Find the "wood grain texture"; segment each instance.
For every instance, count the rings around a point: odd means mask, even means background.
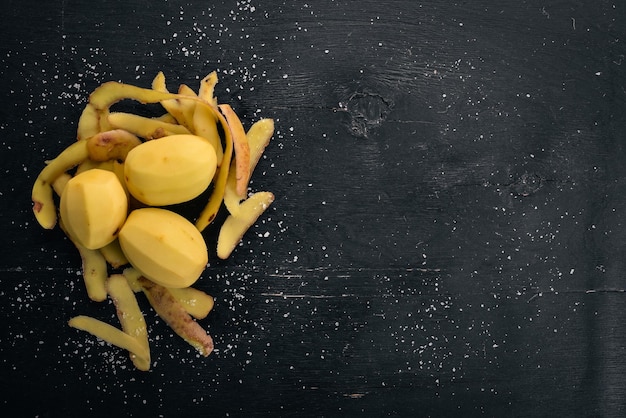
[[[626,410],[624,306],[625,300],[624,248],[626,92],[624,6],[615,2],[502,1],[447,2],[245,1],[234,3],[128,1],[121,3],[11,1],[2,28],[0,91],[7,101],[0,108],[3,180],[0,186],[0,212],[5,250],[0,259],[0,315],[5,318],[0,336],[1,406],[25,416],[104,416],[114,412],[132,416],[292,416],[622,416]],[[253,189],[273,191],[277,200],[228,261],[213,261],[199,286],[217,299],[213,312],[202,323],[214,337],[216,352],[201,359],[150,312],[147,317],[155,364],[151,373],[136,373],[121,352],[65,327],[68,317],[86,313],[111,322],[115,319],[112,305],[89,303],[79,278],[80,257],[59,231],[41,231],[30,212],[30,187],[41,166],[74,139],[76,122],[89,92],[103,81],[120,80],[147,86],[158,71],[163,71],[172,89],[182,82],[196,88],[202,76],[218,70],[217,98],[232,105],[247,126],[262,117],[275,117],[277,132],[252,178]]]

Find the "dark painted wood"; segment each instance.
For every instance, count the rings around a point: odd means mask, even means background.
[[[17,416],[252,416],[274,415],[341,416],[623,416],[626,412],[624,296],[626,76],[626,8],[617,1],[446,1],[184,2],[10,1],[0,28],[2,180],[0,187],[0,217],[4,238],[0,267],[0,369],[2,410],[22,411]],[[90,91],[102,82],[113,79],[147,86],[161,69],[171,85],[191,84],[215,68],[219,73],[218,98],[233,105],[247,126],[260,117],[275,117],[278,130],[254,177],[253,188],[274,191],[278,200],[227,262],[214,261],[198,286],[217,297],[215,310],[203,323],[215,338],[217,352],[201,359],[146,308],[155,362],[151,373],[134,372],[124,354],[66,326],[71,315],[87,314],[115,322],[113,306],[88,302],[79,275],[80,259],[59,231],[41,231],[30,210],[30,186],[45,160],[53,157],[74,139],[77,119]]]

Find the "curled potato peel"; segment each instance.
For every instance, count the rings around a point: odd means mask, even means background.
[[[115,128],[125,130],[135,135],[143,138],[147,140],[156,139],[172,135],[183,134],[190,134],[191,132],[183,126],[175,123],[165,121],[158,119],[141,116],[130,113],[118,112],[109,112],[108,117],[109,123]]]
[[[214,184],[214,188],[208,202],[196,220],[195,225],[201,232],[214,220],[222,204],[228,178],[231,160],[233,156],[233,137],[229,126],[225,119],[219,112],[215,112],[215,115],[224,128],[225,134],[225,148],[221,160],[221,166],[217,169]],[[204,103],[199,106],[210,106]]]
[[[270,140],[274,130],[274,123],[272,119],[261,119],[253,124],[246,135],[250,151],[249,167],[250,175],[254,170],[259,160]],[[224,203],[230,214],[234,216],[238,216],[240,209],[240,202],[243,200],[236,190],[237,184],[235,173],[232,169],[230,170],[224,194]]]
[[[245,196],[250,175],[250,169],[249,165],[250,157],[250,150],[245,131],[243,125],[231,106],[224,104],[219,106],[220,111],[223,113],[230,128],[233,142],[235,156],[236,186],[236,193],[242,198]]]
[[[201,81],[199,89],[198,96],[206,102],[210,104],[215,107],[219,106],[218,105],[217,99],[214,95],[214,90],[217,83],[218,79],[216,71],[213,71],[204,78]]]
[[[182,108],[179,101],[175,98],[163,99],[165,100],[160,101],[161,104],[172,117],[182,126],[186,127],[187,129],[191,129],[192,127],[187,125],[186,117]],[[169,92],[166,86],[166,81],[163,72],[159,72],[155,77],[152,82],[152,89],[159,92],[164,93],[169,93]]]
[[[100,113],[97,108],[90,103],[87,103],[80,117],[78,122],[77,133],[77,140],[83,140],[88,138],[99,133],[100,131]]]
[[[62,174],[84,161],[88,156],[87,145],[85,141],[77,141],[69,146],[45,166],[38,176],[33,186],[31,195],[33,204],[33,211],[36,219],[43,228],[48,229],[52,229],[56,225],[57,219],[56,207],[54,201],[52,184]]]
[[[71,327],[88,332],[93,335],[116,346],[129,351],[138,370],[148,371],[150,364],[150,355],[137,339],[117,328],[109,324],[88,316],[80,315],[70,319],[68,323]]]
[[[131,359],[137,368],[141,370],[147,370],[150,366],[150,354],[147,327],[144,317],[139,307],[136,297],[125,276],[121,274],[115,274],[110,276],[106,282],[106,289],[116,308],[117,315],[124,332],[134,338],[141,346],[143,355],[139,356],[131,352]]]
[[[218,166],[220,166],[222,161],[224,152],[219,135],[217,124],[218,120],[214,116],[214,114],[208,106],[202,105],[195,106],[193,117],[194,129],[195,134],[204,138],[209,141],[214,148],[216,153]]]

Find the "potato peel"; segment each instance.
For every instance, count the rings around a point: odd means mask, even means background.
[[[236,176],[236,190],[237,194],[240,198],[244,198],[247,190],[247,187],[250,176],[250,150],[245,130],[239,118],[230,105],[224,104],[218,106],[224,115],[231,130],[234,149]]]
[[[150,351],[148,337],[147,326],[143,315],[140,309],[134,293],[124,275],[120,274],[115,274],[110,276],[106,282],[106,288],[108,293],[116,308],[116,312],[121,325],[124,332],[137,340],[142,349],[143,356],[131,356],[131,359],[137,368],[141,370],[150,368]]]
[[[191,132],[182,125],[165,121],[158,119],[145,117],[129,113],[119,112],[111,112],[108,116],[109,123],[116,129],[122,129],[147,140],[155,139],[171,135],[182,134],[190,134]]]
[[[214,179],[214,188],[207,204],[198,217],[195,224],[198,229],[202,231],[214,220],[223,202],[224,194],[229,173],[230,164],[233,154],[233,140],[231,131],[224,117],[218,112],[215,113],[225,130],[225,147],[221,165],[217,170]],[[204,105],[208,107],[210,105]]]
[[[71,318],[68,322],[69,326],[89,333],[113,345],[131,352],[131,358],[136,367],[140,370],[145,371],[149,370],[150,364],[150,359],[149,354],[138,340],[119,329],[107,323],[88,316],[81,315]]]
[[[148,300],[159,316],[169,325],[172,330],[197,350],[201,354],[206,357],[213,351],[214,346],[212,338],[206,332],[187,312],[184,308],[169,291],[168,289],[153,282],[141,276],[138,281],[141,285]]]
[[[226,219],[219,232],[217,248],[217,254],[219,258],[224,259],[228,258],[234,249],[242,239],[245,233],[257,220],[260,216],[271,204],[274,200],[274,195],[270,192],[257,192],[241,203],[237,216],[231,214]]]
[[[112,130],[101,132],[87,139],[87,147],[89,159],[96,162],[104,162],[112,160],[118,160],[122,161],[126,159],[128,152],[135,147],[141,144],[141,140],[133,134],[123,129]]]
[[[45,166],[38,176],[34,183],[31,196],[33,204],[33,211],[36,219],[41,226],[46,229],[52,229],[56,225],[57,219],[56,207],[53,198],[53,192],[52,185],[56,178],[72,168],[76,166],[86,159],[88,155],[87,147],[85,141],[77,141],[69,146]]]

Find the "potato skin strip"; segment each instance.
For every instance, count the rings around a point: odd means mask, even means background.
[[[252,125],[246,134],[250,150],[250,174],[252,174],[265,150],[269,143],[274,132],[274,121],[271,119],[265,118],[267,119],[261,119]]]
[[[199,89],[198,96],[206,102],[210,104],[214,107],[218,107],[217,99],[214,95],[214,90],[216,85],[218,81],[217,72],[213,71],[208,75],[201,81]]]
[[[85,141],[77,141],[70,145],[55,158],[48,163],[42,170],[35,181],[32,190],[33,212],[38,223],[45,229],[53,229],[57,221],[57,212],[53,197],[53,192],[52,185],[56,178],[85,160],[88,156],[87,145]]]
[[[243,199],[245,197],[250,176],[250,150],[245,130],[239,118],[230,105],[224,104],[218,106],[224,115],[231,131],[234,149],[236,168],[236,191],[238,196]]]
[[[102,253],[98,250],[92,250],[82,246],[76,242],[72,241],[78,250],[82,260],[83,279],[88,296],[91,300],[98,302],[105,301],[107,294],[105,284],[108,273],[106,261]]]
[[[269,143],[274,131],[274,123],[272,119],[261,119],[253,124],[246,135],[250,150],[249,170],[251,175],[259,161],[265,149]],[[236,177],[233,168],[231,167],[225,189],[224,196],[224,203],[230,214],[236,217],[240,215],[240,204],[243,199],[238,193],[236,189]],[[249,186],[246,183],[246,188]]]
[[[77,133],[77,140],[83,140],[95,135],[100,132],[100,112],[92,104],[88,103],[85,107],[80,117],[78,122]]]
[[[256,192],[240,204],[237,216],[231,214],[226,219],[220,229],[217,247],[217,254],[220,259],[224,259],[228,258],[234,249],[239,243],[247,231],[257,220],[260,216],[271,204],[274,200],[274,195],[270,192]]]
[[[178,301],[190,315],[197,319],[204,319],[212,309],[214,305],[214,301],[213,297],[200,290],[190,287],[186,288],[170,288],[168,290]],[[142,273],[132,267],[124,269],[123,274],[126,278],[131,288],[135,293],[142,292],[143,288],[139,282]]]
[[[230,165],[233,154],[233,143],[232,134],[226,121],[222,115],[218,112],[214,111],[215,115],[222,124],[225,132],[225,147],[221,166],[218,168],[214,178],[214,188],[207,204],[198,217],[195,224],[198,229],[202,231],[214,220],[222,204],[227,181],[228,179]],[[211,107],[205,103],[204,106]]]
[[[214,305],[214,301],[213,297],[200,290],[190,287],[186,288],[169,288],[168,290],[172,295],[182,305],[186,312],[196,319],[202,319],[206,317],[212,309]]]
[[[171,329],[193,347],[201,354],[206,357],[213,351],[213,340],[199,324],[186,312],[184,308],[169,291],[168,289],[153,282],[141,276],[138,280],[141,285],[148,300],[159,316],[169,325]]]
[[[167,112],[173,117],[176,122],[187,129],[191,130],[192,126],[188,125],[185,114],[180,102],[175,99],[168,99],[160,101],[160,103]],[[166,82],[164,74],[160,71],[155,77],[152,82],[152,89],[159,92],[164,93],[169,93],[169,92],[166,86]]]
[[[161,119],[150,118],[129,113],[121,112],[111,112],[108,116],[109,123],[116,129],[122,129],[147,140],[155,139],[171,135],[182,134],[188,134],[192,133],[188,129],[181,125],[160,120]]]
[[[139,370],[148,371],[150,362],[149,355],[141,345],[139,341],[121,330],[109,324],[88,316],[80,315],[70,319],[68,325],[72,327],[89,333],[100,339],[120,348],[129,351],[132,357],[137,357],[135,364]]]
[[[122,100],[128,99],[137,101],[143,104],[152,103],[158,103],[164,100],[174,99],[175,100],[180,98],[180,95],[157,91],[152,89],[148,89],[128,84],[112,81],[104,83],[95,89],[89,97],[89,101],[97,110],[102,111],[109,109],[114,104]]]
[[[193,116],[195,111],[196,103],[195,101],[187,100],[179,100],[178,103],[181,110],[184,121],[183,125],[189,127],[191,131],[194,126],[194,118]],[[197,97],[196,93],[192,89],[185,84],[180,85],[178,90],[178,94],[182,96]]]
[[[114,268],[118,268],[128,264],[128,261],[122,250],[118,239],[115,240],[103,247],[99,249],[99,250],[106,261],[108,263]]]
[[[140,357],[131,355],[131,359],[137,368],[141,370],[147,370],[150,366],[150,354],[147,327],[144,317],[138,305],[136,297],[125,276],[121,274],[114,274],[109,277],[106,283],[107,290],[116,308],[116,312],[121,325],[124,332],[137,340],[143,349],[144,356]]]
[[[197,105],[193,115],[193,119],[194,133],[208,140],[213,146],[216,152],[218,168],[221,164],[224,152],[218,132],[217,125],[218,120],[214,117],[215,113],[207,106]]]

